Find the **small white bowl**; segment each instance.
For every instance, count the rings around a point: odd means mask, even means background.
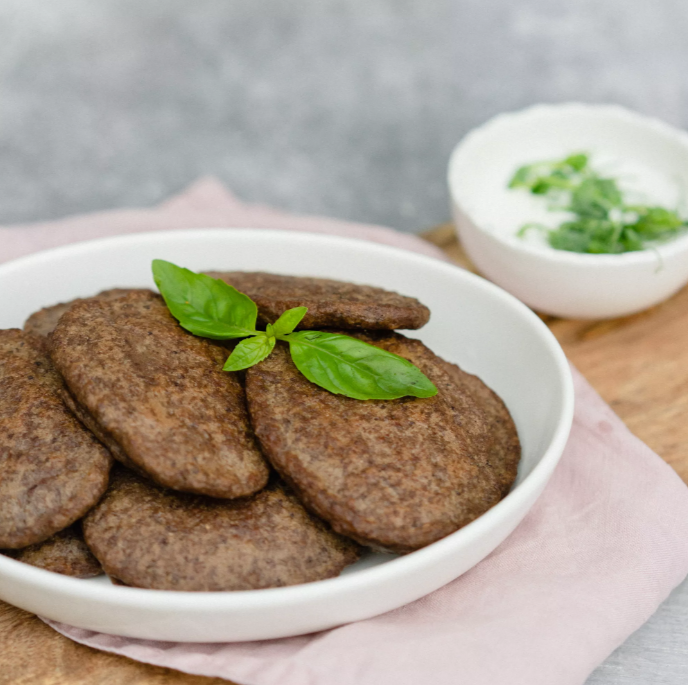
[[[578,151],[591,152],[594,166],[597,152],[608,158],[631,163],[654,176],[654,196],[647,199],[674,209],[688,185],[688,134],[659,121],[614,106],[571,104],[539,105],[519,112],[500,115],[468,134],[454,150],[449,163],[448,178],[454,219],[461,242],[470,258],[483,274],[533,308],[544,313],[570,318],[597,319],[624,316],[655,305],[678,291],[688,280],[688,234],[652,249],[615,255],[582,254],[564,251],[526,241],[514,235],[519,226],[534,218],[521,212],[533,199],[524,191],[508,189],[509,180],[520,165],[547,159],[557,159]]]

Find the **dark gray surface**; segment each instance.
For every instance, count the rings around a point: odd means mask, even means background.
[[[288,209],[389,225],[412,232],[448,219],[444,168],[453,145],[470,129],[500,111],[517,109],[539,101],[617,102],[685,127],[688,123],[688,1],[677,0],[281,0],[1,0],[0,5],[0,223],[31,221],[110,207],[154,204],[204,174],[216,174],[242,197]],[[591,675],[590,685],[676,685],[688,683],[688,583],[684,583],[648,622]]]
[[[688,681],[688,581],[684,581],[659,608],[649,621],[631,636],[600,666],[593,673],[585,685],[686,685]]]

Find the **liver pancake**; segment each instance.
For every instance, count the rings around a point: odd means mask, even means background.
[[[308,311],[298,329],[318,329],[324,327],[333,327],[351,329],[417,329],[426,324],[430,316],[430,310],[416,299],[375,287],[344,282],[329,279],[280,275],[260,272],[216,272],[207,272],[211,277],[223,280],[250,297],[257,304],[260,320],[264,323],[274,323],[281,314],[288,309],[300,306],[308,306]]]
[[[74,304],[92,298],[78,298],[71,301],[46,307],[30,315],[24,324],[23,331],[43,337],[47,337],[55,328],[61,316]],[[116,288],[103,291],[93,297],[104,299],[115,299],[134,291],[131,289]]]
[[[82,578],[94,577],[103,574],[101,566],[84,541],[80,523],[78,522],[44,541],[19,550],[4,550],[0,552],[17,560],[47,570],[65,575]]]
[[[423,399],[409,397],[387,401],[360,401],[331,393],[309,382],[295,367],[284,344],[280,343],[270,357],[247,371],[246,386],[251,419],[266,456],[311,510],[329,522],[333,529],[369,546],[405,553],[434,542],[470,522],[505,497],[516,476],[521,449],[514,424],[503,402],[478,379],[436,356],[420,342],[392,333],[348,333],[356,337],[399,355],[416,364],[438,387],[438,396]]]
[[[16,329],[0,330],[0,548],[20,548],[43,541],[80,518],[95,504],[106,489],[112,461],[111,455],[73,416],[61,399],[62,381],[45,352],[40,339]]]
[[[260,490],[267,482],[269,469],[256,443],[248,421],[244,391],[236,375],[221,371],[228,350],[184,331],[170,314],[161,297],[145,290],[111,300],[93,299],[73,305],[61,318],[51,337],[51,354],[68,387],[73,399],[84,411],[78,414],[87,425],[98,424],[93,428],[106,444],[115,443],[122,449],[113,451],[115,458],[123,453],[139,469],[161,484],[174,489],[223,498],[243,497]]]
[[[265,489],[250,497],[228,501],[166,490],[118,466],[113,473],[112,485],[103,499],[84,521],[84,532],[87,543],[108,574],[119,582],[130,586],[166,590],[197,591],[247,590],[292,585],[336,576],[347,565],[357,560],[361,550],[352,541],[336,534],[324,523],[306,511],[296,498],[274,479]]]

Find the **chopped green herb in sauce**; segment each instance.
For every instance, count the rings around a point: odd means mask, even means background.
[[[515,173],[509,184],[509,188],[526,190],[549,201],[549,209],[553,211],[569,211],[573,216],[554,229],[539,223],[529,223],[522,226],[518,232],[521,237],[531,229],[545,231],[550,247],[579,253],[614,254],[640,250],[655,246],[688,231],[688,223],[677,211],[657,206],[627,204],[616,180],[599,175],[591,166],[589,156],[583,153],[575,153],[559,161],[544,161],[522,166]]]

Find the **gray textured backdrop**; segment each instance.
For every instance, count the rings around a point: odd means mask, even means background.
[[[688,124],[688,2],[682,0],[236,0],[0,0],[0,223],[26,221],[115,206],[153,204],[203,174],[214,173],[244,197],[289,209],[381,223],[413,232],[448,218],[444,174],[450,149],[467,130],[500,111],[520,108],[536,101],[615,101],[679,124]]]
[[[617,102],[681,126],[688,126],[688,1],[675,0],[165,0],[0,0],[0,223],[23,222],[118,206],[154,204],[203,174],[214,173],[244,198],[291,209],[389,225],[412,232],[448,219],[444,176],[448,154],[463,134],[492,115],[540,101]],[[591,676],[590,685],[684,685],[688,680],[688,584],[684,583],[652,619]]]

